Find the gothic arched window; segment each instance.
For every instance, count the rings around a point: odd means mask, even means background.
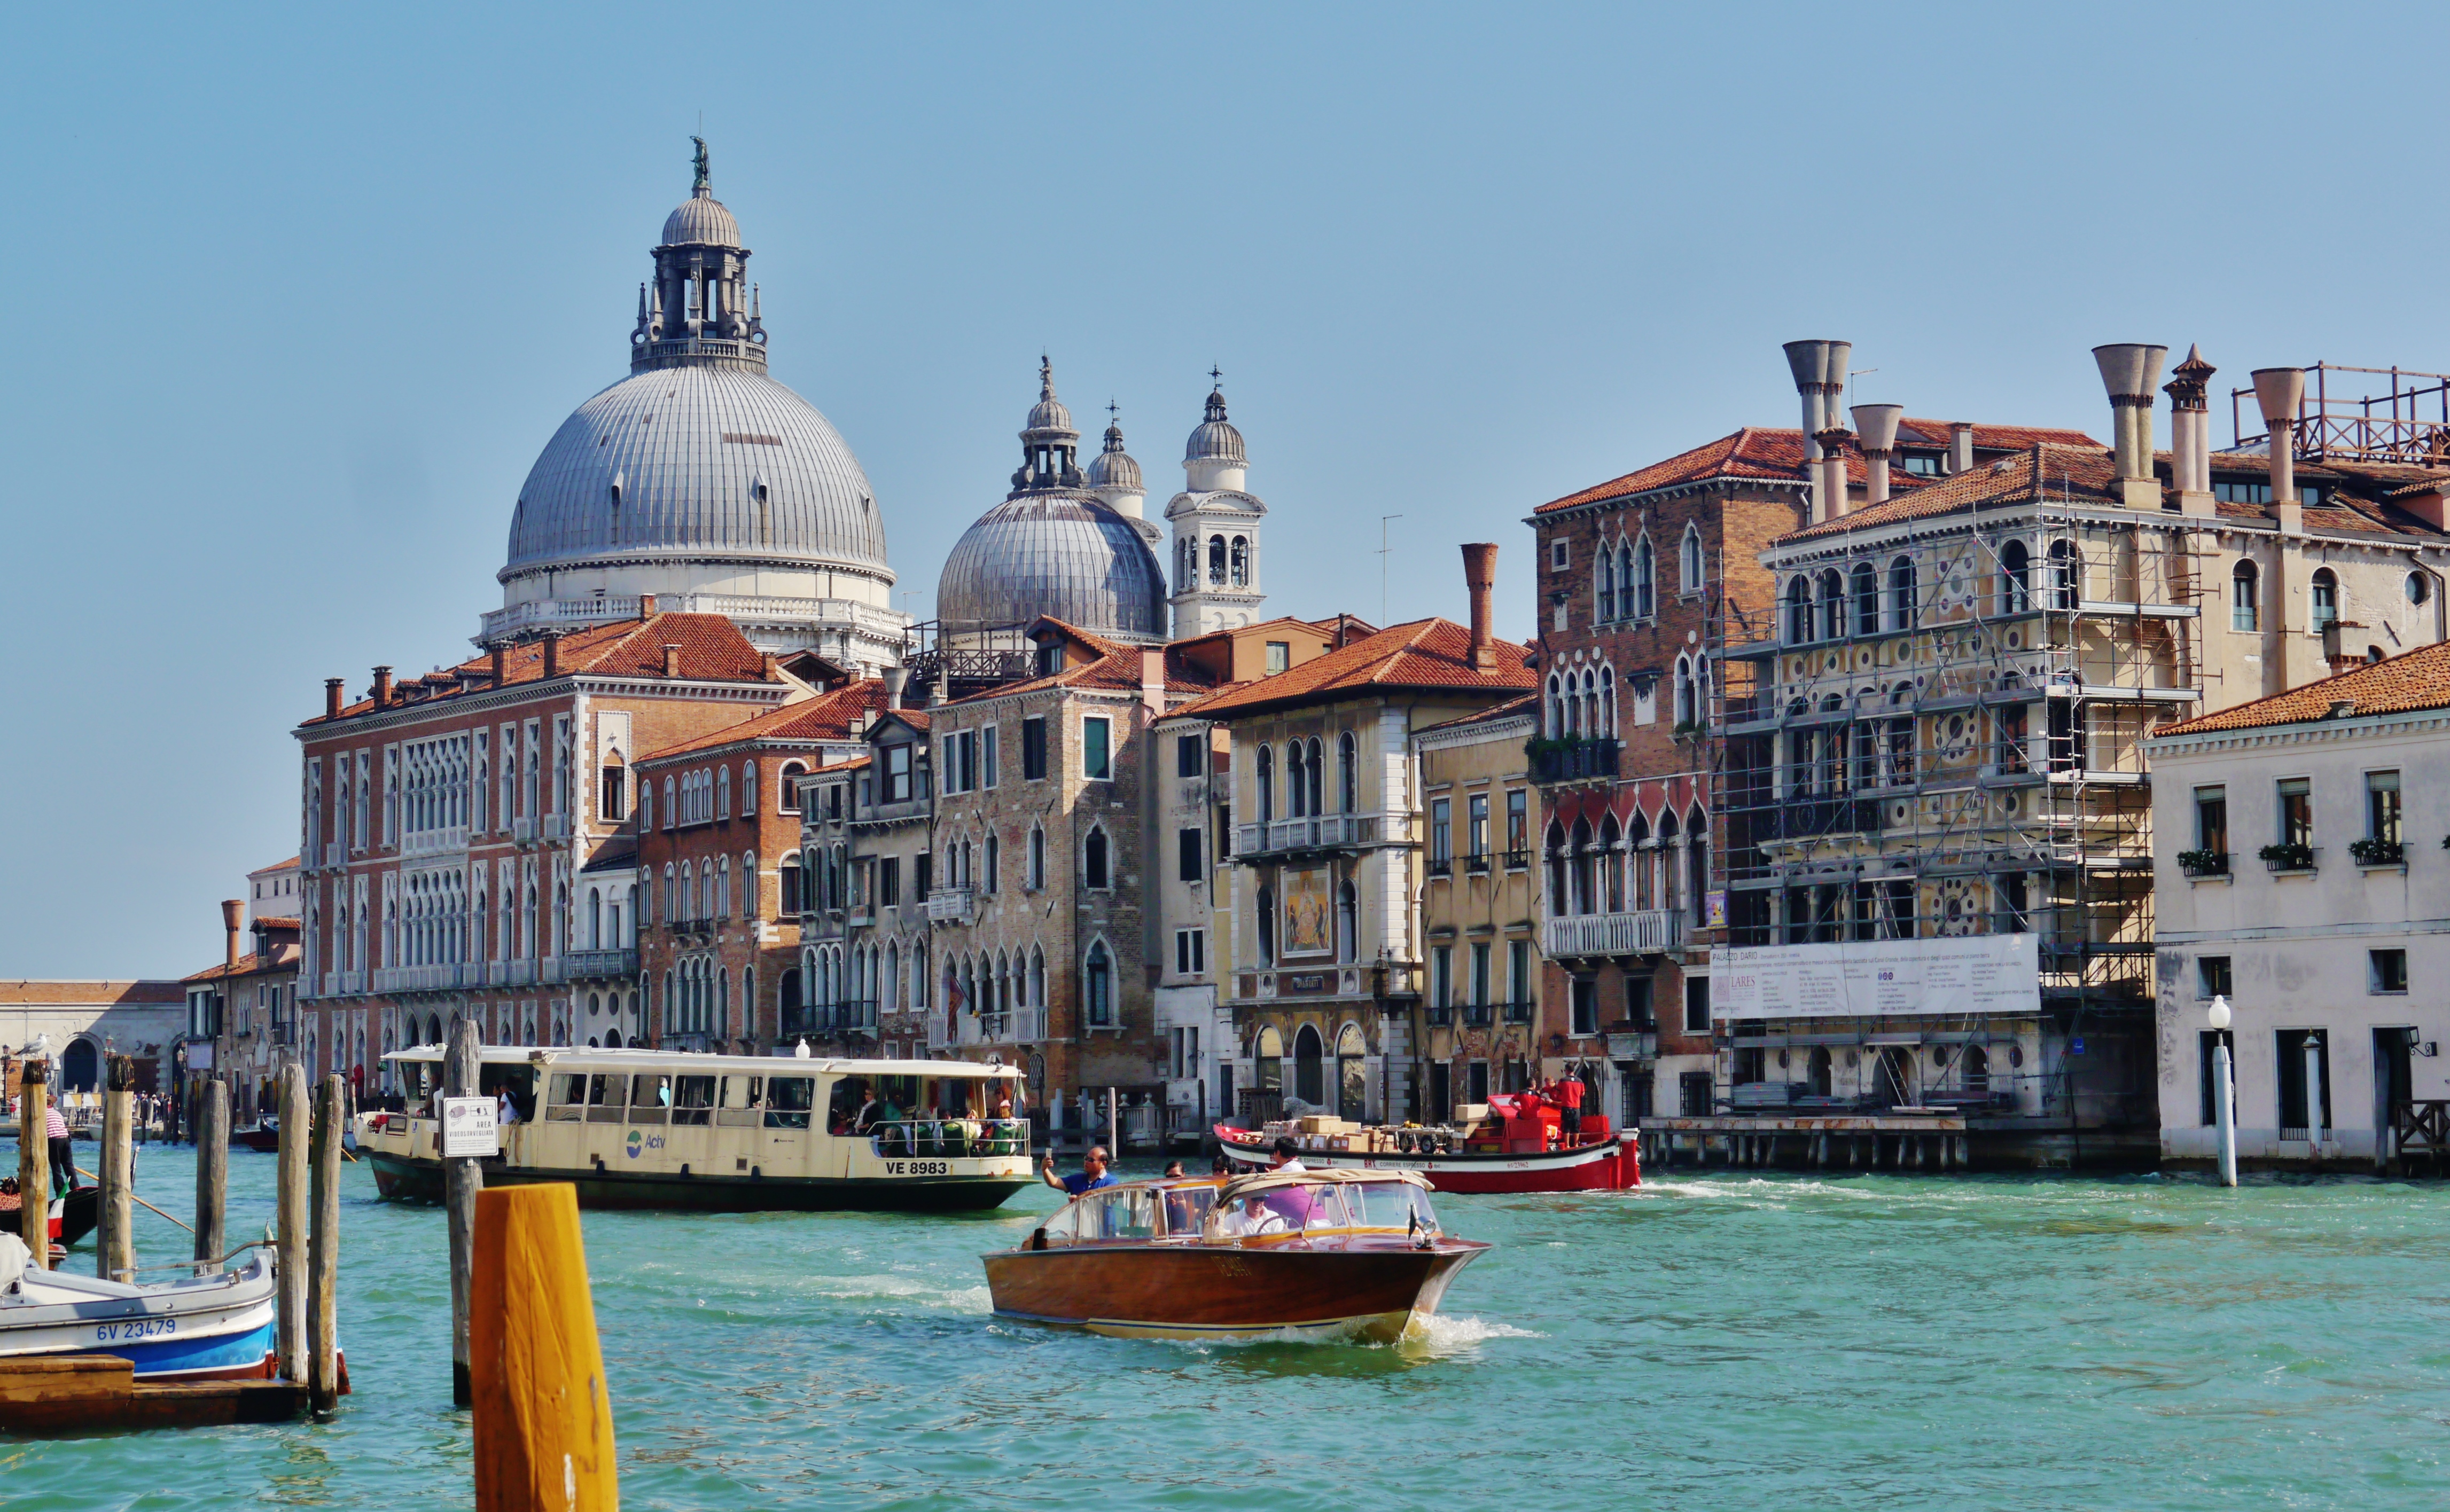
[[[1231,580],[1234,587],[1248,587],[1250,582],[1250,553],[1248,541],[1245,537],[1237,535],[1233,538],[1231,546]]]

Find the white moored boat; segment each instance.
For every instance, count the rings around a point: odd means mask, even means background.
[[[859,1209],[948,1211],[994,1208],[1033,1179],[1026,1120],[994,1116],[1001,1104],[1022,1095],[1018,1069],[959,1061],[731,1056],[657,1051],[484,1046],[479,1092],[492,1098],[507,1090],[520,1116],[499,1130],[497,1153],[481,1166],[486,1183],[571,1182],[582,1206],[745,1211]],[[438,1201],[442,1191],[439,1125],[434,1113],[442,1078],[443,1047],[429,1044],[388,1055],[412,1112],[360,1114],[355,1134],[384,1198]]]
[[[231,1270],[138,1286],[30,1267],[25,1245],[12,1235],[0,1235],[0,1358],[75,1354],[113,1354],[130,1360],[136,1379],[156,1383],[267,1377],[272,1373],[275,1338],[274,1267],[260,1249]]]

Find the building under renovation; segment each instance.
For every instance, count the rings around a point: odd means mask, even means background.
[[[1667,1146],[1741,1160],[1918,1166],[2153,1159],[2158,1118],[2149,778],[2140,744],[2159,727],[2325,676],[2336,668],[2442,639],[2444,452],[2404,394],[2342,402],[2328,392],[2347,370],[2319,368],[2313,399],[2295,368],[2255,375],[2265,430],[2215,454],[2208,436],[2210,366],[2193,354],[2172,374],[2173,446],[2155,451],[2151,412],[2166,349],[2132,344],[2095,350],[2113,407],[2113,447],[2042,440],[1900,494],[1888,487],[1898,409],[1859,404],[1839,423],[1832,385],[1799,382],[1815,441],[1809,523],[1771,543],[1760,558],[1778,584],[1775,615],[1720,619],[1710,722],[1723,738],[1719,776],[1727,943],[1711,960],[1720,1076],[1710,1115],[1656,1121]]]

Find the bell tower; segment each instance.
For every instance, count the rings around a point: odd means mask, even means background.
[[[1247,462],[1243,435],[1230,421],[1219,371],[1214,369],[1202,422],[1190,434],[1183,461],[1187,487],[1169,503],[1165,515],[1173,530],[1173,631],[1179,639],[1255,623],[1265,599],[1260,570],[1261,528],[1267,507],[1246,489]]]

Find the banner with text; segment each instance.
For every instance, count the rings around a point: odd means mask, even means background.
[[[1729,948],[1713,951],[1711,996],[1713,1017],[1724,1018],[1913,1015],[2032,1014],[2038,1010],[2037,936],[2025,934]]]

